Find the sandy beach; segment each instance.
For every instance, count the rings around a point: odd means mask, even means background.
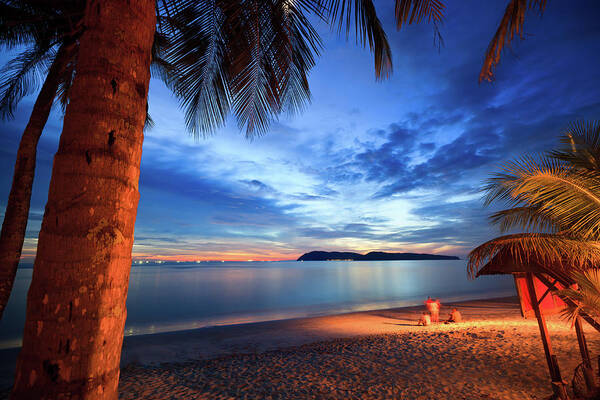
[[[549,377],[536,320],[521,318],[516,297],[445,304],[440,315],[445,318],[452,307],[458,307],[466,321],[459,324],[440,324],[427,327],[415,326],[423,307],[414,307],[361,312],[328,316],[209,328],[162,334],[126,337],[123,349],[120,394],[121,399],[287,399],[305,398],[316,399],[541,399],[551,395]],[[574,330],[557,316],[548,317],[548,327],[564,380],[570,382],[574,368],[581,362]],[[10,363],[16,356],[15,350],[5,350],[0,353],[2,357],[3,388],[10,380]],[[600,338],[596,332],[585,327],[592,357],[600,355]]]

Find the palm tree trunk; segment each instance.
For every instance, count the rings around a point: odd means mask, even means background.
[[[84,20],[86,28],[80,40],[77,70],[65,116],[58,152],[55,156],[47,203],[40,233],[32,280],[28,295],[26,320],[22,349],[18,358],[12,399],[57,398],[86,399],[117,399],[118,374],[126,312],[125,305],[131,261],[134,227],[139,196],[138,185],[147,97],[150,74],[151,50],[155,26],[155,2],[151,0],[91,0],[87,5]]]
[[[0,320],[10,296],[20,258],[26,230],[30,206],[30,201],[35,172],[37,145],[48,118],[58,87],[60,75],[68,63],[72,54],[73,44],[63,44],[59,49],[52,64],[34,105],[29,121],[22,135],[17,154],[12,184],[0,235]]]

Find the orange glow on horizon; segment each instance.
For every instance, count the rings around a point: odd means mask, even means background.
[[[364,254],[374,251],[381,251],[391,253],[420,253],[454,255],[462,256],[470,250],[467,246],[441,243],[405,243],[401,244],[395,243],[345,243],[345,241],[332,241],[327,246],[306,244],[306,249],[296,249],[288,247],[273,250],[268,243],[219,243],[221,247],[213,250],[200,251],[189,249],[180,249],[172,247],[134,245],[134,250],[132,256],[132,261],[163,261],[176,262],[215,261],[278,261],[297,260],[302,254],[312,251],[326,251],[353,252]],[[37,240],[26,240],[21,259],[26,262],[33,262],[36,252]],[[248,246],[243,250],[239,250],[242,245]]]
[[[221,252],[217,253],[206,253],[198,256],[182,255],[156,255],[133,254],[133,261],[139,260],[158,261],[184,262],[207,261],[275,261],[296,260],[303,254],[281,254],[275,253],[267,255],[254,253]]]

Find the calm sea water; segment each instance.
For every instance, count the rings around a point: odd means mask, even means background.
[[[437,261],[390,261],[368,262],[334,261],[298,262],[294,261],[272,262],[216,262],[196,264],[170,264],[134,266],[131,271],[128,301],[128,318],[124,334],[131,335],[171,331],[210,326],[253,322],[421,304],[428,295],[440,298],[442,302],[515,295],[513,279],[507,276],[483,277],[473,280],[467,279],[465,260]],[[19,346],[25,317],[26,293],[31,279],[32,269],[23,268],[18,271],[14,289],[0,324],[0,348]]]

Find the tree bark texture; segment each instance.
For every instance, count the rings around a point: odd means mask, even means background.
[[[72,55],[74,44],[60,46],[58,51],[36,100],[27,125],[22,135],[18,150],[11,188],[0,235],[0,320],[11,293],[24,242],[30,207],[30,202],[35,172],[36,163],[37,145],[48,118],[59,85],[59,76],[70,60]]]
[[[150,74],[151,49],[155,27],[155,2],[151,0],[88,0],[84,19],[85,29],[80,40],[77,70],[64,120],[63,130],[54,160],[48,199],[40,233],[32,281],[28,294],[23,346],[18,359],[12,399],[117,399],[118,374],[126,312],[125,305],[128,285],[135,221],[139,196],[138,185],[147,97]]]

